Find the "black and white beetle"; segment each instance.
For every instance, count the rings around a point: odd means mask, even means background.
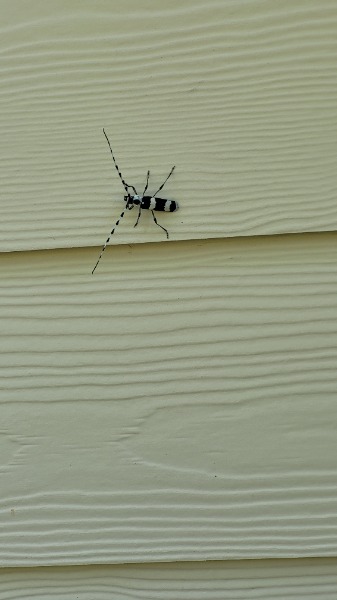
[[[158,211],[173,212],[179,209],[176,201],[159,198],[156,197],[157,193],[162,190],[165,184],[174,171],[175,167],[174,165],[163,183],[152,196],[146,195],[145,194],[148,188],[150,171],[147,172],[146,184],[142,195],[138,195],[134,186],[126,183],[121,173],[114,157],[108,137],[103,127],[103,132],[107,140],[114,163],[119,176],[126,192],[124,199],[126,205],[115,224],[108,237],[102,249],[98,259],[92,271],[92,275],[96,269],[104,251],[120,221],[124,216],[126,209],[131,210],[135,206],[139,206],[138,216],[134,227],[137,226],[140,218],[142,209],[152,210],[151,211],[154,221],[156,225],[165,231],[167,238],[170,238],[167,230],[159,224],[155,216],[154,211]],[[130,194],[129,189],[131,189],[135,194]]]

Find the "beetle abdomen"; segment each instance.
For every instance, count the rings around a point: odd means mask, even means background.
[[[148,209],[158,211],[173,212],[178,210],[178,205],[176,201],[159,198],[158,197],[144,196],[141,202],[141,209]]]

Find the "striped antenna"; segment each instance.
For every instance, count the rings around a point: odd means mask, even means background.
[[[103,129],[104,136],[105,136],[108,143],[111,154],[117,171],[119,176],[121,180],[125,190],[128,196],[130,195],[128,189],[129,186],[127,184],[124,180],[117,164],[114,156],[113,153],[110,142],[104,128]]]
[[[107,245],[108,245],[109,241],[120,221],[123,218],[126,211],[129,207],[129,200],[128,200],[125,208],[120,215],[119,219],[116,222],[107,239],[102,249],[98,259],[92,271],[92,275],[94,273],[98,265]]]

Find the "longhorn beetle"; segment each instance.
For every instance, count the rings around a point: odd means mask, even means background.
[[[170,172],[162,184],[155,193],[151,196],[145,194],[148,188],[150,172],[149,170],[147,171],[146,184],[142,195],[138,195],[134,186],[126,183],[120,171],[115,159],[108,137],[103,127],[103,132],[108,144],[114,163],[116,169],[120,179],[126,192],[124,199],[126,205],[115,224],[108,237],[102,249],[98,259],[92,271],[93,274],[99,263],[105,249],[121,220],[124,216],[126,210],[131,210],[135,206],[139,207],[137,219],[134,227],[137,226],[140,218],[142,209],[147,209],[151,210],[154,222],[159,227],[166,232],[167,240],[169,237],[168,231],[158,223],[154,211],[158,211],[173,212],[179,209],[177,202],[156,197],[157,193],[162,190],[165,184],[174,171],[175,167],[174,165]],[[130,188],[134,193],[132,194],[129,193]]]

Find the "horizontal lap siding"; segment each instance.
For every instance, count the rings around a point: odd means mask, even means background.
[[[336,109],[337,83],[337,12],[335,0],[296,2],[173,0],[166,8],[151,1],[32,3],[26,6],[16,0],[8,2],[0,27],[1,125],[0,165],[0,326],[2,337],[0,364],[0,566],[20,566],[321,556],[337,555],[336,502],[337,264],[336,235],[324,231],[337,229]],[[335,598],[334,559],[323,562],[263,562],[194,566],[91,568],[86,580],[81,569],[67,570],[63,589],[55,570],[21,571],[0,570],[0,599],[20,588],[33,596],[44,586],[51,597],[92,594],[103,599],[120,588],[133,597],[144,576],[144,592],[170,598],[183,589],[193,597],[232,598],[232,590],[247,600],[258,590],[272,598],[285,588],[299,597]],[[149,195],[158,188],[174,164],[177,168],[160,195],[180,204],[178,213],[157,215],[159,223],[169,230],[171,245],[159,243],[167,239],[146,211],[135,230],[136,209],[125,216],[95,273],[91,274],[102,245],[122,210],[124,193],[101,129],[105,127],[124,178],[141,192],[150,168]],[[271,235],[307,231],[318,233],[299,236]]]
[[[165,187],[165,197],[179,202],[181,209],[173,215],[161,215],[160,223],[169,230],[172,240],[228,237],[337,229],[336,121],[337,71],[337,8],[335,0],[266,2],[261,0],[171,1],[166,7],[152,1],[114,3],[109,0],[49,3],[6,1],[0,28],[0,67],[2,87],[0,98],[0,193],[1,251],[102,245],[121,211],[123,191],[101,130],[105,126],[126,181],[142,191],[148,167],[151,171],[149,194],[157,189],[175,163],[176,171]],[[165,236],[146,214],[135,231],[133,213],[126,218],[111,242],[117,244],[166,240]]]
[[[0,599],[17,598],[28,600],[42,597],[47,600],[116,600],[144,600],[144,598],[151,600],[231,600],[238,598],[242,600],[253,600],[265,598],[269,600],[278,600],[285,597],[289,600],[335,600],[337,592],[337,559],[312,559],[308,560],[274,560],[172,564],[74,567],[65,568],[17,569],[0,569]]]
[[[97,257],[96,249],[1,254],[0,309],[1,345],[1,443],[0,562],[3,566],[310,556],[334,556],[337,550],[336,454],[337,312],[337,247],[335,234],[298,235],[114,247],[108,249],[94,277],[90,272]]]

